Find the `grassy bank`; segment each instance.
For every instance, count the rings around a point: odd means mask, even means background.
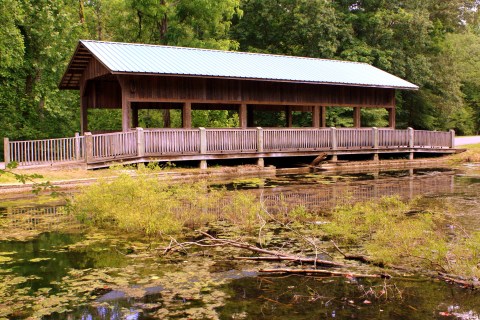
[[[461,146],[467,150],[465,152],[451,156],[451,158],[452,162],[457,163],[463,163],[480,162],[480,144],[474,144],[470,145]]]

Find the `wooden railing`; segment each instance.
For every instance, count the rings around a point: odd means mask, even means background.
[[[146,129],[138,128],[132,131],[93,135],[89,133],[71,138],[24,141],[9,141],[6,137],[4,142],[5,162],[16,161],[21,166],[27,166],[78,161],[89,163],[96,163],[105,161],[129,159],[133,160],[148,157],[163,156],[202,155],[255,153],[259,154],[277,152],[320,151],[329,152],[334,155],[340,152],[371,149],[372,153],[385,152],[398,152],[402,150],[412,153],[414,148],[434,149],[454,148],[454,132],[418,131],[411,129],[403,130],[368,128],[273,128],[221,129],[206,128],[190,129]]]
[[[84,137],[76,135],[76,137],[40,140],[20,141],[9,141],[6,137],[4,141],[4,159],[6,163],[15,162],[20,166],[27,166],[69,162],[85,160],[85,154]]]
[[[200,151],[200,131],[197,129],[186,129],[182,130],[172,129],[144,129],[145,147],[145,155],[149,156],[159,154],[163,155],[174,154],[198,154]]]
[[[135,131],[130,132],[123,132],[94,135],[86,134],[87,144],[87,156],[96,159],[113,159],[136,156],[137,154],[137,136]]]
[[[205,129],[206,149],[207,153],[247,152],[257,152],[257,129]]]
[[[373,149],[375,145],[374,136],[374,130],[371,128],[360,128],[356,129],[348,128],[335,129],[336,135],[336,140],[337,148],[364,148],[368,147]]]
[[[414,140],[413,144],[417,147],[426,147],[434,145],[435,147],[452,148],[454,144],[451,133],[447,132],[429,131],[421,130],[416,130],[414,136]]]
[[[263,151],[280,151],[303,150],[312,150],[327,149],[331,148],[331,129],[300,128],[270,128],[268,129],[264,129],[264,142]]]
[[[392,147],[409,147],[410,137],[410,130],[402,130],[382,129],[378,130],[379,137],[379,141],[378,146],[387,148]]]

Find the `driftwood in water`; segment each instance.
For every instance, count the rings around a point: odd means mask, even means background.
[[[276,268],[272,269],[262,269],[258,272],[265,273],[276,273],[299,274],[306,274],[332,276],[342,276],[356,278],[382,278],[389,279],[392,277],[387,274],[359,274],[347,272],[343,272],[327,270],[317,269],[302,269],[280,268]]]
[[[321,265],[331,267],[344,267],[345,265],[331,261],[318,259],[314,258],[301,257],[290,255],[286,255],[282,254],[284,255],[266,256],[250,257],[246,257],[238,256],[233,258],[239,260],[262,261],[290,261],[299,263],[312,264]]]
[[[239,259],[248,260],[292,261],[300,263],[306,263],[328,267],[343,267],[343,264],[331,261],[314,258],[301,257],[281,252],[264,249],[247,243],[233,240],[216,238],[205,232],[199,232],[207,238],[205,238],[195,242],[171,243],[168,247],[163,249],[163,254],[176,251],[184,250],[189,247],[195,246],[200,247],[234,247],[265,255],[267,257],[239,257]]]
[[[310,163],[310,167],[314,167],[314,168],[318,166],[321,162],[327,158],[327,154],[325,153],[321,153]]]

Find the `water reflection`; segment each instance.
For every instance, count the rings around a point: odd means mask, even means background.
[[[0,306],[15,293],[31,296],[30,307],[21,307],[26,310],[36,303],[35,299],[43,299],[54,294],[69,295],[68,311],[48,314],[42,319],[146,319],[161,318],[174,308],[179,318],[188,317],[191,310],[210,308],[222,319],[302,319],[321,318],[392,319],[414,319],[441,318],[479,319],[480,298],[477,293],[438,282],[411,280],[395,280],[400,293],[390,292],[388,297],[367,295],[369,289],[382,290],[383,282],[345,278],[289,277],[261,277],[234,264],[222,269],[212,264],[205,268],[193,264],[185,271],[181,261],[167,263],[154,260],[131,260],[106,242],[89,243],[81,228],[57,201],[54,205],[0,207],[0,255],[12,259],[0,265],[0,274],[5,281],[24,279],[16,285],[0,287]],[[301,205],[310,211],[325,212],[339,204],[370,200],[389,195],[398,195],[405,199],[412,199],[418,196],[437,197],[442,201],[451,201],[455,207],[462,208],[462,219],[470,226],[478,226],[479,178],[459,175],[452,170],[411,170],[346,174],[340,175],[305,174],[282,175],[274,178],[218,183],[214,186],[242,190],[256,195],[272,213]],[[188,280],[191,287],[205,278],[229,280],[221,285],[213,286],[205,295],[221,292],[214,306],[174,293],[175,280],[184,274],[192,274],[196,280]],[[87,304],[89,297],[82,297],[82,302],[77,302],[77,291],[70,291],[71,287],[80,287],[98,281],[103,285],[93,293],[95,298]],[[177,268],[183,273],[164,281],[158,271],[167,272]],[[139,296],[132,296],[126,291],[110,289],[121,285],[143,293]],[[228,194],[226,199],[220,199],[214,210],[219,213],[228,201]],[[28,318],[29,310],[15,318]],[[78,284],[73,281],[81,275],[83,283]],[[159,282],[154,285],[145,281]],[[66,279],[73,282],[65,284]],[[111,287],[104,288],[103,283]]]

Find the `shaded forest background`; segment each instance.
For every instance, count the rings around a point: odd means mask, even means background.
[[[77,91],[60,91],[57,86],[79,39],[148,43],[292,55],[366,62],[419,85],[421,89],[416,92],[397,92],[397,127],[437,130],[455,129],[458,134],[475,134],[480,130],[480,41],[479,0],[218,0],[0,0],[0,137],[8,137],[13,140],[71,136],[79,129],[79,97]],[[235,115],[225,111],[198,111],[193,114],[193,126],[230,126],[236,124]],[[120,116],[113,111],[92,110],[89,119],[91,129],[114,129],[120,124]],[[330,108],[327,120],[329,125],[348,126],[352,112],[346,108]],[[141,126],[162,126],[162,112],[146,111],[141,116]],[[381,126],[385,123],[384,114],[362,110],[363,124]],[[281,121],[281,114],[264,115],[266,125]],[[297,114],[296,122],[300,125],[308,120]],[[173,112],[171,121],[173,125],[181,119]]]

